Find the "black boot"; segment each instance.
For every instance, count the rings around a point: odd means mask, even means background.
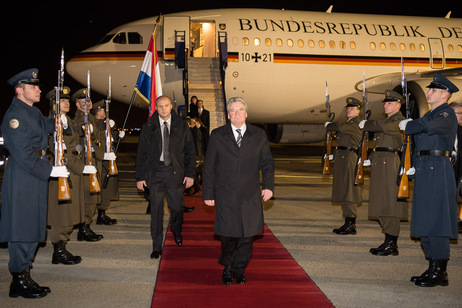
[[[357,233],[356,230],[355,221],[356,223],[356,218],[349,217],[345,217],[345,221],[344,225],[337,229],[334,229],[333,232],[340,235],[347,235],[351,234],[354,235]]]
[[[25,271],[25,275],[31,285],[47,293],[51,293],[51,291],[49,287],[45,286],[41,286],[32,279],[30,275],[30,268],[26,270]]]
[[[422,279],[416,280],[415,283],[417,286],[426,287],[433,287],[438,285],[443,286],[448,286],[447,264],[448,260],[432,260],[431,265],[430,272],[427,276]]]
[[[60,241],[56,243],[53,243],[54,248],[54,252],[52,258],[52,263],[55,264],[59,264],[72,265],[80,263],[82,259],[81,258],[80,256],[74,256],[66,249],[64,241]]]
[[[89,224],[83,224],[83,223],[79,225],[79,229],[77,237],[78,242],[79,241],[84,241],[93,242],[101,240],[103,237],[102,235],[98,235],[94,233]]]
[[[106,215],[105,210],[102,210],[98,209],[97,221],[96,224],[112,225],[117,224],[117,220],[116,219],[112,219],[108,216]]]
[[[230,265],[226,265],[223,271],[222,275],[222,279],[223,283],[227,285],[231,285],[233,280],[232,272],[231,267]]]
[[[29,269],[22,272],[11,272],[13,279],[10,286],[9,296],[15,298],[19,296],[26,298],[41,298],[45,296],[49,293],[46,289],[41,287],[34,281],[31,279]]]
[[[398,249],[397,242],[398,237],[387,234],[385,234],[385,239],[384,243],[379,246],[378,248],[372,248],[370,249],[370,253],[374,255],[385,256],[392,255],[394,256],[399,255]]]
[[[412,276],[410,280],[411,282],[415,282],[419,280],[425,279],[430,274],[432,265],[432,261],[433,260],[429,259],[429,265],[428,269],[419,276]]]

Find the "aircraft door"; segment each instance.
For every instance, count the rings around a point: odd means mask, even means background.
[[[430,64],[431,68],[437,69],[441,69],[445,67],[445,60],[443,47],[441,39],[437,38],[429,38],[430,54]]]
[[[190,26],[190,18],[186,16],[185,17],[177,16],[165,16],[163,19],[163,50],[164,60],[175,60],[175,52],[176,32],[184,32],[184,41],[186,50],[189,50],[190,32],[189,28]]]
[[[190,57],[217,57],[217,48],[216,37],[215,22],[211,21],[199,21],[191,23],[191,48]]]

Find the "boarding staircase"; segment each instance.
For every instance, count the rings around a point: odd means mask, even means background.
[[[210,132],[217,127],[224,125],[226,122],[225,111],[224,107],[225,105],[220,73],[220,62],[219,58],[196,58],[192,57],[187,60],[188,82],[188,102],[193,95],[204,102],[204,108],[210,112]]]

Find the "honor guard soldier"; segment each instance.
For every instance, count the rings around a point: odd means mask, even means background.
[[[106,213],[106,211],[109,207],[112,199],[117,199],[119,195],[119,179],[117,175],[111,175],[110,172],[109,162],[116,159],[116,155],[112,152],[113,155],[109,155],[112,153],[104,153],[103,161],[100,162],[102,167],[100,178],[101,193],[99,196],[97,206],[98,211],[96,224],[113,225],[118,221],[109,217]],[[107,141],[106,134],[106,113],[103,100],[94,105],[91,111],[95,118],[96,125],[100,134],[98,138],[101,142],[101,147],[105,150]],[[115,126],[115,122],[111,119],[108,118],[111,135],[111,141],[117,141],[123,139],[125,135],[124,131],[118,132]]]
[[[377,248],[371,248],[370,251],[373,255],[378,255],[382,256],[399,254],[398,250],[397,241],[400,230],[400,217],[408,219],[407,205],[397,201],[398,190],[397,179],[399,171],[400,159],[398,152],[403,143],[403,135],[399,127],[399,122],[405,119],[400,110],[401,106],[404,102],[403,97],[396,92],[387,89],[383,102],[386,118],[379,120],[365,120],[361,121],[359,126],[367,132],[374,132],[374,137],[373,142],[374,148],[370,158],[371,166],[370,181],[369,211],[368,216],[373,217],[378,217],[381,226],[385,235],[385,241]]]
[[[85,222],[85,211],[84,194],[83,173],[85,165],[83,161],[83,148],[80,142],[80,138],[73,121],[67,114],[70,108],[70,89],[63,86],[63,90],[60,94],[60,101],[59,110],[61,115],[66,117],[71,129],[70,133],[63,134],[63,138],[64,150],[63,159],[69,172],[69,183],[71,200],[58,200],[58,182],[56,178],[49,181],[48,207],[48,225],[50,226],[49,239],[53,245],[54,249],[52,260],[52,264],[62,264],[71,265],[81,263],[81,257],[72,255],[66,248],[66,245],[69,240],[75,226]],[[46,97],[50,102],[50,112],[52,119],[55,113],[56,97],[56,89],[49,91]],[[54,140],[50,137],[50,151],[54,149]]]
[[[407,119],[400,122],[400,128],[405,131],[405,135],[412,135],[414,139],[413,166],[407,174],[415,176],[411,228],[411,233],[415,236],[420,237],[425,256],[429,261],[429,267],[421,276],[412,276],[411,281],[421,287],[448,286],[447,264],[450,256],[450,239],[458,239],[458,217],[456,195],[456,188],[454,172],[450,159],[456,137],[458,123],[453,109],[448,106],[448,101],[453,93],[458,92],[458,88],[447,78],[435,72],[433,80],[428,87],[427,100],[432,109],[421,118],[413,120]]]
[[[41,111],[33,105],[40,101],[41,91],[39,87],[38,69],[29,69],[14,76],[7,81],[9,85],[14,87],[15,96],[4,116],[1,126],[4,139],[4,144],[9,153],[9,158],[6,164],[2,186],[0,222],[0,242],[8,242],[8,250],[10,258],[8,265],[12,278],[9,294],[10,297],[40,298],[45,296],[50,292],[50,288],[38,285],[30,276],[30,270],[38,242],[45,240],[46,231],[48,181],[50,177],[68,177],[68,172],[65,166],[55,167],[50,165],[45,154],[48,146],[48,135],[54,132],[54,121],[42,115]],[[62,117],[63,127],[67,129],[66,120]]]
[[[458,123],[457,136],[455,144],[455,154],[456,154],[455,158],[454,167],[456,183],[457,191],[457,198],[459,210],[459,221],[458,225],[459,233],[462,233],[462,211],[461,207],[462,195],[462,144],[459,142],[462,142],[462,102],[453,102],[448,105],[454,110],[456,115]]]
[[[84,175],[84,184],[85,214],[86,218],[84,223],[79,225],[78,240],[81,241],[88,241],[92,242],[101,240],[103,236],[94,232],[90,227],[97,205],[99,192],[90,192],[90,182],[89,175]],[[75,103],[77,108],[73,119],[80,136],[82,144],[85,144],[85,136],[83,128],[85,120],[86,89],[82,88],[72,95],[72,99]],[[101,146],[99,138],[101,134],[97,125],[94,117],[90,112],[92,105],[91,99],[87,106],[87,114],[88,124],[90,125],[91,135],[91,149],[86,149],[92,152],[92,156],[98,161],[102,162],[104,155],[104,150]],[[101,166],[96,165],[97,175],[101,169]]]
[[[356,234],[356,229],[357,205],[362,202],[360,186],[354,185],[355,177],[355,167],[358,160],[358,150],[361,142],[362,132],[359,126],[360,120],[359,116],[361,109],[361,105],[360,101],[352,97],[346,99],[346,111],[347,121],[343,123],[337,123],[325,122],[326,130],[336,132],[337,138],[337,145],[333,170],[332,202],[341,202],[342,210],[345,221],[344,225],[332,231],[341,235]]]

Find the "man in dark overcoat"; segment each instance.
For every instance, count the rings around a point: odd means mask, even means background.
[[[426,257],[429,261],[429,268],[420,276],[414,276],[410,279],[418,286],[428,287],[439,285],[448,286],[447,264],[450,254],[450,239],[458,239],[457,225],[458,221],[455,178],[453,167],[450,160],[457,132],[457,119],[453,109],[449,107],[447,103],[453,93],[457,92],[458,88],[444,76],[435,73],[427,94],[427,101],[432,109],[421,118],[415,120],[407,119],[400,122],[400,128],[405,131],[406,135],[413,135],[415,146],[413,154],[413,167],[408,174],[415,175],[411,229],[413,235],[419,237]]]
[[[342,226],[333,230],[334,233],[342,235],[356,234],[356,229],[357,207],[362,201],[360,186],[355,186],[355,169],[358,159],[358,150],[361,142],[362,132],[359,126],[360,119],[361,103],[355,98],[349,96],[346,100],[347,104],[345,108],[347,117],[347,121],[342,123],[338,122],[332,123],[327,121],[325,124],[327,131],[335,131],[337,136],[337,145],[333,170],[332,202],[341,202],[342,210],[345,222]]]
[[[395,91],[387,90],[383,101],[386,118],[378,120],[365,120],[361,121],[359,126],[365,131],[374,133],[373,143],[374,147],[373,151],[369,158],[371,162],[370,181],[369,210],[368,217],[378,217],[380,224],[385,235],[385,242],[376,248],[371,248],[370,252],[374,255],[386,256],[399,254],[397,243],[400,230],[400,218],[408,218],[407,205],[397,201],[398,190],[397,179],[399,171],[400,161],[398,153],[403,143],[403,135],[399,127],[399,122],[405,119],[400,110],[401,106],[404,102],[403,97]]]
[[[458,198],[457,198],[459,210],[459,221],[458,225],[459,233],[462,233],[462,210],[461,206],[462,196],[462,102],[453,102],[448,105],[453,108],[457,118],[458,124],[456,143],[455,142],[456,158],[454,164],[455,177],[456,181],[457,193]]]
[[[203,199],[207,206],[216,206],[216,214],[214,232],[221,238],[221,254],[218,261],[225,266],[222,276],[222,282],[228,285],[233,283],[233,274],[237,284],[247,283],[244,273],[251,257],[254,236],[263,232],[264,223],[262,201],[267,201],[272,197],[274,188],[274,162],[265,133],[261,129],[246,122],[247,114],[247,106],[243,98],[231,98],[227,104],[229,123],[213,130],[211,136],[205,159],[203,171]],[[260,190],[260,172],[261,174],[261,186]]]
[[[184,196],[182,187],[189,188],[193,184],[196,171],[195,164],[195,154],[194,143],[189,126],[184,120],[172,111],[171,100],[166,96],[160,96],[156,101],[156,111],[143,126],[139,140],[136,158],[136,177],[138,189],[144,191],[147,186],[150,192],[149,199],[151,206],[151,235],[153,242],[153,250],[150,257],[158,259],[162,251],[164,200],[166,195],[171,219],[170,228],[174,236],[174,240],[178,246],[183,246],[182,229]]]
[[[10,258],[8,266],[13,279],[10,285],[9,297],[41,298],[51,291],[48,287],[41,287],[30,277],[30,270],[38,243],[44,240],[46,235],[48,180],[50,176],[67,177],[68,173],[66,167],[52,167],[48,162],[46,151],[48,144],[48,135],[54,131],[54,121],[44,116],[34,104],[40,101],[41,91],[39,87],[38,69],[29,69],[14,76],[8,80],[8,84],[14,87],[15,95],[11,104],[5,114],[1,126],[5,148],[10,152],[5,168],[2,186],[0,221],[0,242],[8,242],[8,250]],[[63,127],[67,128],[68,124],[63,121]]]

